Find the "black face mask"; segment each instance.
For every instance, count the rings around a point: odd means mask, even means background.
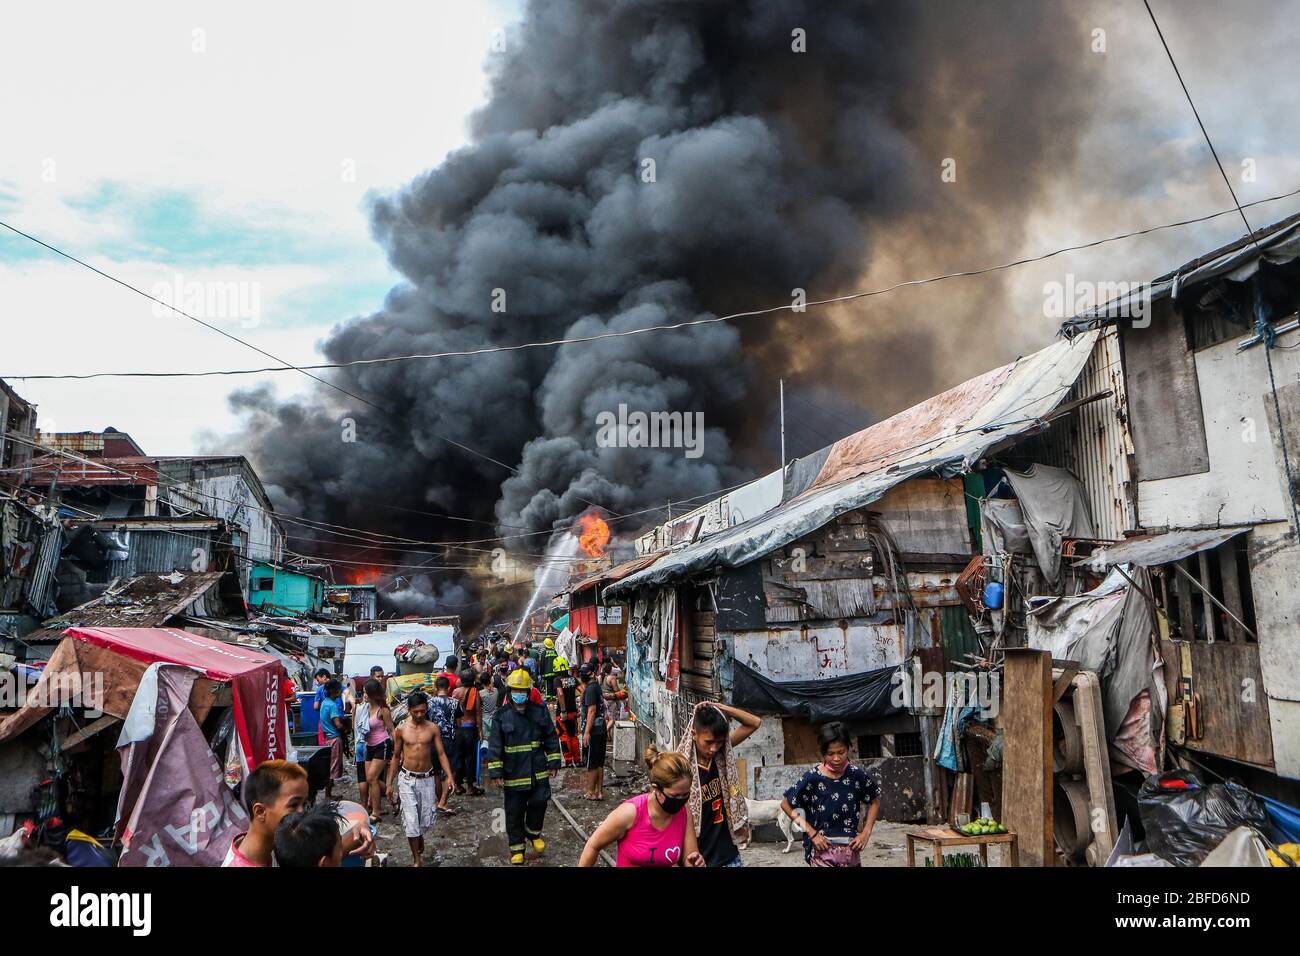
[[[670,815],[675,815],[683,809],[687,804],[689,800],[689,796],[685,797],[673,797],[662,791],[659,792],[659,802],[662,809]]]

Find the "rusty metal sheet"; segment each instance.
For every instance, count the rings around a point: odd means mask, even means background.
[[[46,622],[44,626],[26,637],[30,644],[60,640],[65,629],[72,626],[95,627],[159,627],[193,604],[218,583],[226,572],[178,572],[151,573],[118,582],[97,598]]]
[[[832,485],[889,466],[942,438],[954,436],[964,427],[989,396],[1004,384],[1016,363],[1011,363],[978,376],[834,443],[826,460],[811,489]]]
[[[638,557],[582,579],[574,584],[571,589],[571,593],[580,593],[598,585],[617,581],[650,565],[663,556],[663,552],[656,552],[651,554]]]

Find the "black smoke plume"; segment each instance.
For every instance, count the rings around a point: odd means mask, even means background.
[[[1018,214],[1073,154],[1071,126],[1090,85],[1082,54],[1060,55],[1061,43],[1084,45],[1087,34],[1063,5],[1033,0],[828,3],[796,0],[538,0],[490,61],[491,99],[472,120],[471,143],[397,193],[373,202],[373,233],[404,278],[375,313],[339,324],[322,346],[329,361],[499,346],[675,322],[790,302],[796,288],[812,299],[850,291],[868,274],[875,244],[887,239],[907,274],[1016,242]],[[879,413],[929,394],[954,344],[936,345],[955,324],[979,314],[978,303],[966,300],[921,320],[901,304],[873,301],[825,316],[813,310],[551,348],[352,368],[333,379],[386,409],[343,403],[321,388],[310,402],[280,402],[266,389],[235,393],[255,462],[287,512],[411,537],[468,540],[504,535],[515,551],[541,554],[549,529],[566,525],[594,501],[616,516],[707,493],[773,468],[775,377],[808,394],[841,393]],[[624,403],[631,410],[704,412],[703,455],[688,459],[681,448],[599,447],[596,420]],[[466,564],[495,545],[480,541],[440,565]],[[436,610],[439,585],[431,584],[404,600]],[[622,534],[664,516],[651,511],[614,524]],[[513,470],[452,447],[440,435],[462,442]],[[418,123],[420,98],[437,92],[402,90]],[[356,421],[356,443],[340,443],[344,417]],[[956,159],[957,182],[940,179],[947,158]]]

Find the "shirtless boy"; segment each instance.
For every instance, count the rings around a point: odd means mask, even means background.
[[[396,802],[402,814],[405,832],[412,852],[414,866],[421,867],[424,848],[424,833],[433,823],[437,807],[436,776],[440,766],[447,788],[453,785],[452,771],[442,743],[442,736],[438,726],[428,720],[428,697],[422,692],[415,692],[407,698],[408,719],[396,728],[394,754],[390,766],[387,783],[388,793],[396,795]],[[395,777],[398,782],[397,789],[393,786]]]

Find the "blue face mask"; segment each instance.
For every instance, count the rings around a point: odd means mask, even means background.
[[[514,704],[523,704],[527,702],[529,698],[528,692],[524,691],[511,691],[511,698]]]

